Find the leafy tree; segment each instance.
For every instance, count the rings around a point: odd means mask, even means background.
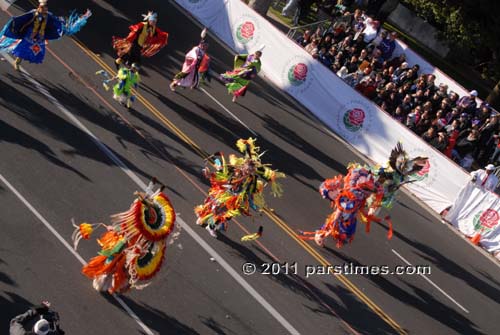
[[[446,40],[451,47],[455,46],[469,50],[474,59],[473,66],[481,71],[483,76],[498,83],[490,94],[487,100],[498,109],[500,108],[500,64],[498,60],[500,53],[500,25],[498,21],[500,17],[500,1],[482,0],[402,0],[400,1],[412,9],[420,16],[440,30],[442,39]]]

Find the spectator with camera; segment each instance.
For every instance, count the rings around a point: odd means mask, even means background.
[[[60,328],[59,321],[59,317],[58,313],[51,309],[49,301],[44,301],[39,305],[31,308],[23,314],[17,316],[10,321],[9,335],[62,335],[66,333]]]

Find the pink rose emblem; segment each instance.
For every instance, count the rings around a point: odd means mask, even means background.
[[[252,38],[254,34],[255,28],[254,24],[248,20],[241,25],[240,33],[243,38],[248,40]]]
[[[308,70],[307,65],[303,64],[304,63],[300,63],[296,65],[293,70],[293,75],[296,80],[303,81],[306,79]]]
[[[488,209],[482,213],[479,220],[480,220],[482,226],[484,226],[491,229],[492,228],[497,225],[500,217],[497,211],[493,209]]]
[[[430,169],[430,161],[428,160],[427,159],[425,164],[419,172],[418,170],[417,174],[420,176],[424,176],[429,173]]]
[[[349,111],[348,117],[349,121],[352,126],[358,127],[362,126],[363,122],[365,118],[365,113],[362,109],[358,108],[354,108]]]

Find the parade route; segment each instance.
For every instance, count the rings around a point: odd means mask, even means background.
[[[43,65],[21,64],[34,80],[14,70],[8,59],[0,63],[0,180],[0,194],[3,217],[0,241],[0,282],[3,329],[11,318],[44,298],[51,301],[60,314],[66,334],[313,334],[495,334],[500,292],[500,269],[439,221],[441,220],[401,191],[392,212],[395,237],[387,241],[387,227],[375,224],[367,235],[361,225],[352,244],[337,250],[331,240],[322,248],[297,238],[297,231],[318,229],[331,210],[316,190],[322,180],[344,172],[347,163],[361,159],[330,133],[307,111],[263,78],[253,81],[246,96],[233,104],[224,86],[215,79],[198,90],[180,89],[171,93],[168,86],[188,50],[199,41],[200,28],[169,2],[70,1],[50,0],[51,12],[61,15],[72,9],[92,8],[93,15],[76,39],[67,38],[51,43]],[[81,265],[11,190],[15,189],[64,240],[71,244],[72,221],[103,222],[111,214],[127,209],[134,195],[154,175],[167,185],[166,192],[180,216],[181,237],[167,249],[165,265],[149,287],[119,297],[130,311],[114,299],[93,290],[91,281],[80,273]],[[194,206],[202,202],[209,185],[202,175],[203,159],[213,152],[231,153],[238,138],[256,137],[267,162],[286,174],[283,198],[266,197],[271,210],[229,223],[229,230],[216,240],[195,223]],[[156,56],[143,60],[138,98],[130,111],[114,101],[95,71],[114,71],[111,37],[127,35],[127,26],[138,21],[149,8],[159,12],[159,26],[170,34],[168,45]],[[365,266],[429,265],[430,275],[305,275],[305,266],[332,266],[342,264]],[[246,275],[242,268],[247,262],[259,266],[278,262],[297,263],[302,271]],[[221,73],[231,66],[233,55],[209,38],[214,73]],[[78,252],[85,261],[94,256],[98,246],[92,241],[80,245]],[[8,10],[15,16],[32,8],[30,1],[18,0]],[[241,242],[239,237],[255,231],[262,224],[265,234],[256,242]],[[0,13],[0,24],[8,22],[8,13]]]

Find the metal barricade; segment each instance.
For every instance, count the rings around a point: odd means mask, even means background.
[[[289,38],[295,40],[297,36],[301,34],[306,30],[316,31],[319,28],[317,27],[321,28],[321,32],[323,33],[331,24],[331,20],[322,20],[324,21],[320,21],[305,25],[301,26],[291,27],[287,34],[288,39]]]

